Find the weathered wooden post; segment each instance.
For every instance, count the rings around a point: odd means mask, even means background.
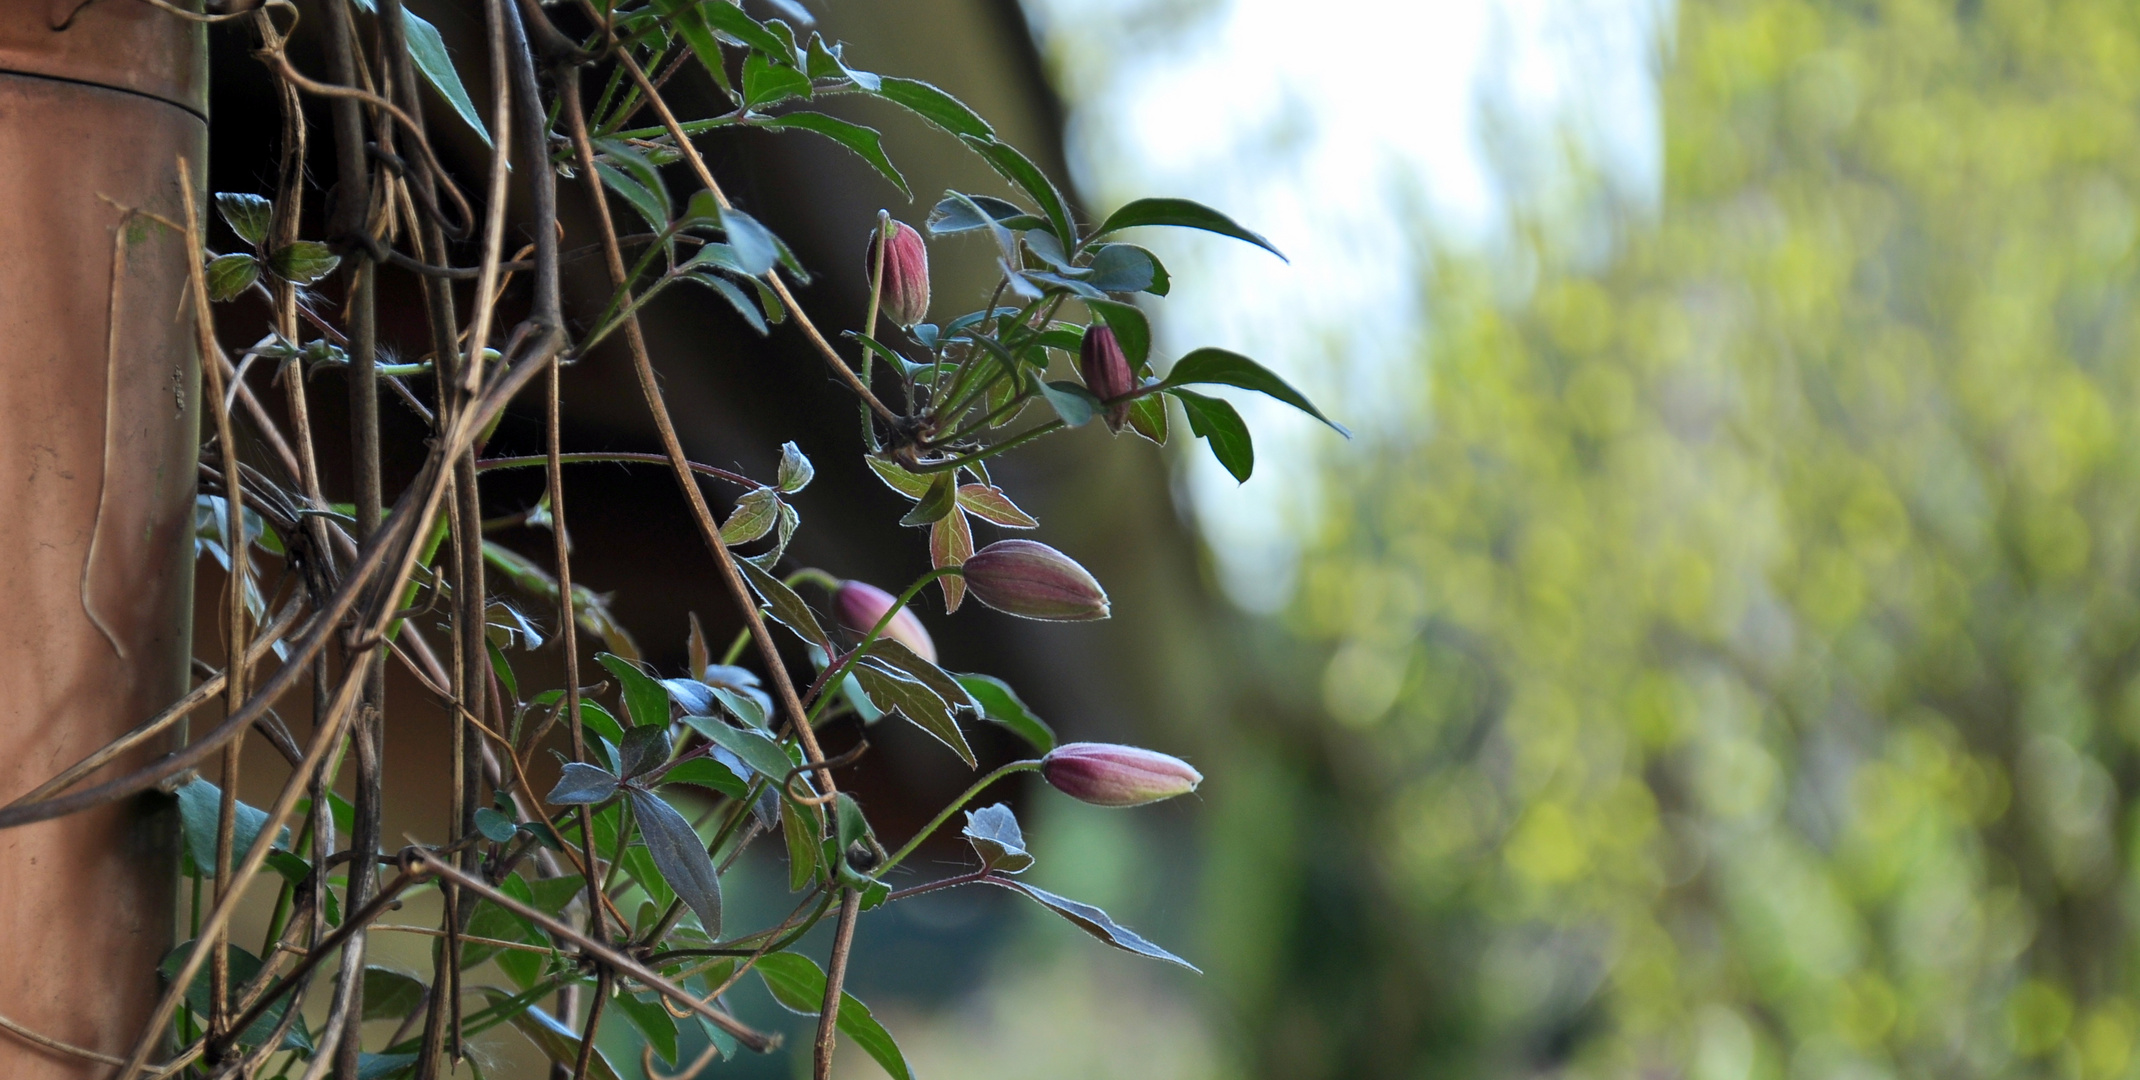
[[[188,686],[192,582],[191,530],[199,398],[183,239],[131,209],[181,219],[179,157],[188,160],[196,186],[205,177],[207,73],[205,28],[138,0],[8,0],[0,5],[0,804],[10,801],[159,711]],[[125,1054],[156,997],[153,966],[172,943],[174,880],[168,799],[153,793],[69,817],[0,833],[0,1016],[42,1035],[106,1054]],[[0,1075],[13,1080],[106,1076],[111,1066],[52,1050],[0,1029]],[[161,737],[98,775],[106,779],[164,752],[171,740]]]

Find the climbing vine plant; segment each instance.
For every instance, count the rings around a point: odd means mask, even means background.
[[[595,1044],[605,1022],[636,1028],[648,1076],[695,1075],[738,1053],[775,1051],[780,1039],[734,1017],[723,995],[756,977],[783,1006],[818,1015],[813,1074],[826,1078],[842,1036],[897,1078],[911,1075],[894,1038],[843,987],[856,922],[878,908],[939,889],[984,884],[1019,892],[1112,947],[1189,966],[1096,908],[1021,880],[1034,858],[1006,805],[974,806],[1000,778],[1034,769],[1068,797],[1129,807],[1192,791],[1202,777],[1183,761],[1138,747],[1058,742],[1002,680],[947,670],[909,605],[933,584],[952,613],[970,600],[1013,616],[1070,622],[1108,617],[1106,592],[1079,564],[1034,539],[974,545],[970,517],[1021,531],[1040,527],[988,473],[994,456],[1093,420],[1159,443],[1170,437],[1166,400],[1237,478],[1253,469],[1251,434],[1228,403],[1189,388],[1216,383],[1262,392],[1324,419],[1302,395],[1246,356],[1199,348],[1158,371],[1138,293],[1166,294],[1171,279],[1155,255],[1119,237],[1144,225],[1197,228],[1272,247],[1218,211],[1180,199],[1140,199],[1089,226],[1042,171],[965,105],[928,83],[864,71],[801,18],[760,20],[724,0],[482,4],[492,85],[469,88],[436,30],[394,0],[329,0],[300,13],[284,0],[199,12],[143,1],[243,36],[277,83],[285,116],[283,166],[274,191],[188,193],[183,230],[198,256],[191,291],[206,393],[197,546],[227,572],[219,612],[229,664],[133,733],[0,811],[0,828],[44,820],[161,787],[179,803],[191,936],[162,964],[163,998],[117,1075],[432,1078],[458,1067],[469,1039],[500,1024],[516,1027],[573,1079],[619,1075]],[[913,506],[900,523],[925,531],[934,569],[896,594],[787,560],[813,464],[790,442],[767,478],[688,461],[662,399],[639,316],[651,297],[683,284],[718,296],[759,333],[801,333],[861,408],[854,453]],[[872,297],[862,326],[826,336],[795,296],[811,277],[782,240],[722,193],[697,143],[743,127],[804,131],[839,143],[908,195],[876,132],[815,109],[850,94],[883,98],[952,136],[944,152],[977,154],[1020,199],[947,191],[918,229],[885,215],[858,238]],[[685,671],[654,670],[570,564],[568,465],[637,460],[670,468],[745,630],[724,649],[693,627]],[[867,723],[913,723],[977,771],[966,728],[999,723],[1031,745],[1032,756],[987,771],[912,837],[880,838],[818,738],[819,725],[851,712]],[[444,703],[454,718],[453,814],[433,841],[394,848],[381,836],[382,726],[390,710]],[[559,445],[559,371],[616,338],[633,369],[665,451],[658,456],[583,452]],[[929,236],[984,236],[1000,274],[979,308],[931,323]],[[756,842],[784,848],[793,911],[768,926],[739,926],[724,912],[722,876]],[[348,378],[354,450],[349,503],[324,497],[305,386],[331,370]],[[422,889],[443,898],[429,978],[365,962],[380,915]],[[548,565],[485,539],[483,478],[510,469],[542,469],[546,494],[511,523],[553,534]],[[301,237],[306,97],[326,99],[336,163],[320,237]],[[894,890],[885,877],[963,811],[972,869]],[[390,353],[377,334],[378,281],[395,273],[419,280],[429,334]],[[382,482],[380,411],[405,408],[426,425],[424,466],[398,493]],[[480,176],[454,176],[431,146],[422,115],[433,93],[490,148]],[[99,779],[106,764],[220,694],[226,715],[144,769]],[[239,803],[240,734],[258,728],[280,752],[288,777],[270,806]],[[487,439],[509,404],[534,399],[547,408],[546,454],[486,457]],[[559,291],[561,249],[596,252],[613,290],[600,307],[566,312]],[[719,90],[713,116],[679,118],[660,89],[679,68],[696,65]],[[228,353],[217,305],[251,294],[271,313],[252,347]],[[273,917],[259,953],[231,941],[232,912],[258,889],[274,893]],[[565,685],[527,686],[515,659],[555,649]],[[434,701],[388,702],[386,666],[404,666]],[[293,687],[313,687],[308,739],[283,725]],[[557,214],[561,198],[584,200],[592,234],[567,237]],[[316,32],[325,71],[301,71],[289,45]],[[271,369],[287,400],[272,412],[247,373]],[[829,919],[833,946],[822,963],[796,946]],[[498,305],[511,288],[525,292],[529,315],[507,326]],[[491,959],[512,985],[470,984],[463,973]],[[795,638],[812,666],[790,669],[781,638]],[[237,243],[209,249],[211,213]],[[321,1020],[301,1007],[315,993],[330,997]],[[508,220],[516,186],[530,214]],[[702,483],[730,506],[718,519]]]

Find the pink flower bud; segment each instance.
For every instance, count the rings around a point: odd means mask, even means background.
[[[1159,801],[1194,791],[1203,779],[1197,770],[1178,758],[1144,749],[1114,744],[1081,742],[1060,745],[1042,759],[1041,771],[1045,780],[1062,792],[1087,803],[1112,807],[1128,807]]]
[[[929,306],[930,288],[927,250],[920,234],[905,223],[893,222],[889,248],[885,251],[880,303],[883,314],[899,327],[910,327],[922,321]],[[876,272],[879,242],[883,239],[882,230],[873,229],[866,254],[865,273],[872,276]]]
[[[1136,389],[1136,381],[1114,331],[1105,325],[1095,324],[1088,328],[1082,340],[1079,363],[1080,373],[1088,389],[1096,396],[1104,400],[1124,395]],[[1108,408],[1105,419],[1111,429],[1119,431],[1129,412],[1130,404],[1124,401]]]
[[[838,621],[858,638],[867,634],[896,602],[896,597],[868,583],[849,580],[841,583],[833,596],[833,604]],[[937,662],[937,652],[930,635],[910,608],[901,608],[886,626],[881,636],[897,641],[923,659],[933,663]]]
[[[1028,540],[1013,539],[994,542],[967,558],[962,567],[967,588],[985,605],[1007,614],[1047,621],[1086,621],[1109,618],[1109,599],[1094,578],[1074,560],[1049,546]]]

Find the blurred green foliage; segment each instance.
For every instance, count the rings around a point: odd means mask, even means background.
[[[2140,405],[2134,241],[2140,164],[2140,7],[2112,0],[1687,0],[1662,81],[1668,156],[1661,209],[1623,215],[1603,259],[1540,226],[1511,258],[1442,260],[1431,288],[1431,389],[1410,435],[1364,441],[1327,454],[1328,514],[1312,539],[1291,624],[1325,651],[1320,722],[1289,727],[1265,777],[1212,768],[1255,797],[1214,795],[1213,919],[1271,940],[1224,934],[1214,965],[1264,1075],[1831,1077],[2133,1076],[2140,1026],[2134,790],[2140,783]],[[1255,847],[1280,849],[1300,872],[1262,874]]]

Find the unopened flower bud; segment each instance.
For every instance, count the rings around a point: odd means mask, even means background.
[[[922,321],[926,314],[930,299],[928,256],[923,239],[917,231],[904,223],[894,221],[889,245],[884,252],[880,301],[882,313],[899,327],[910,327]],[[878,248],[884,237],[882,229],[873,229],[866,254],[865,273],[875,275],[878,263]]]
[[[863,582],[850,580],[841,582],[833,597],[833,604],[838,621],[856,636],[866,635],[897,602],[895,597],[881,589]],[[880,636],[899,642],[924,660],[936,663],[937,653],[932,638],[911,609],[902,607],[892,618]]]
[[[1088,328],[1082,340],[1079,363],[1080,373],[1088,389],[1103,401],[1129,393],[1136,388],[1136,380],[1114,331],[1105,325],[1094,324]],[[1130,402],[1120,402],[1108,408],[1105,419],[1111,429],[1119,431],[1129,412]]]
[[[1047,782],[1062,792],[1087,803],[1112,807],[1128,807],[1159,801],[1194,791],[1202,781],[1201,773],[1187,763],[1172,756],[1140,748],[1114,744],[1081,742],[1061,745],[1042,758],[1041,771]]]
[[[1014,539],[997,541],[968,557],[962,565],[965,581],[972,594],[985,605],[1011,615],[1047,621],[1085,621],[1109,618],[1109,600],[1095,579],[1075,561],[1051,547],[1033,541]]]

